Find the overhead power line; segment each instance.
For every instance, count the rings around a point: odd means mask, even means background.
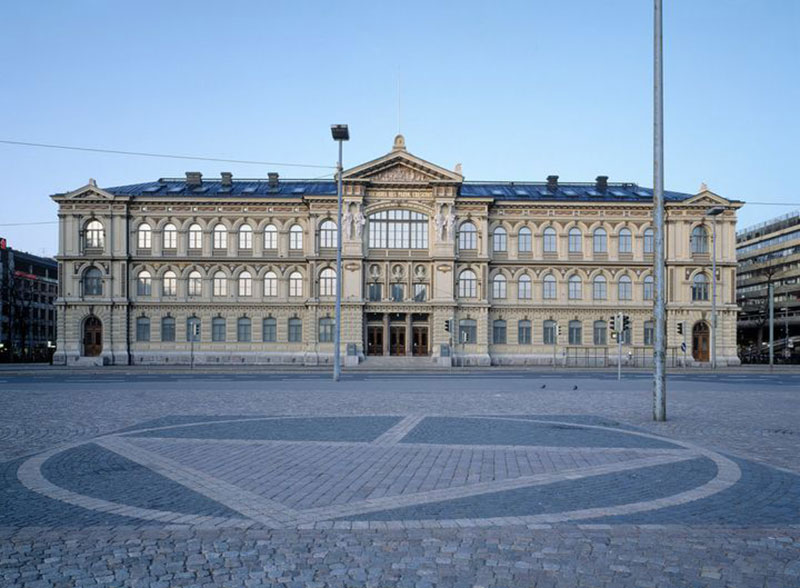
[[[0,143],[9,145],[44,148],[123,155],[145,157],[191,160],[215,162],[233,163],[238,164],[283,167],[314,168],[325,169],[336,169],[336,166],[326,165],[262,161],[233,159],[210,157],[168,154],[97,148],[38,143],[0,139]]]

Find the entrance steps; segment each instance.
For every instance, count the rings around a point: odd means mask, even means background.
[[[368,356],[358,366],[350,369],[404,369],[414,370],[419,369],[423,370],[436,369],[441,369],[434,358],[430,356],[416,357],[394,356]]]

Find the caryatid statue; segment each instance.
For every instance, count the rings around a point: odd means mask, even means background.
[[[363,235],[363,230],[366,223],[366,219],[360,206],[355,214],[354,219],[356,237],[360,239]]]

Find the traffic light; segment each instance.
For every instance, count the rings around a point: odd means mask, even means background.
[[[450,331],[451,333],[451,319],[447,319],[445,322],[445,331],[449,333]]]
[[[684,323],[681,321],[677,323],[677,334],[682,335],[684,332]]]
[[[616,334],[617,330],[616,319],[616,315],[614,315],[610,317],[610,321],[609,323],[611,332]]]
[[[630,330],[631,323],[630,318],[627,314],[623,316],[623,320],[622,329],[623,331]]]
[[[612,331],[611,335],[611,339],[616,341],[618,337],[618,335],[616,331]]]
[[[556,335],[560,337],[562,333],[562,327],[559,323],[559,325],[556,325]]]

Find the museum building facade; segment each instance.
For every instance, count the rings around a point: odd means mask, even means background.
[[[382,358],[413,358],[442,365],[615,365],[619,349],[610,332],[610,317],[621,311],[631,326],[622,334],[622,362],[640,364],[652,362],[654,281],[653,264],[652,190],[630,183],[611,183],[604,175],[589,183],[562,183],[555,175],[542,182],[466,182],[458,165],[453,172],[410,154],[401,135],[388,154],[343,172],[343,231],[336,226],[337,188],[333,180],[286,180],[271,172],[265,180],[234,179],[229,172],[211,181],[192,171],[182,178],[100,189],[94,181],[74,191],[53,196],[59,207],[59,250],[58,336],[56,364],[277,364],[320,365],[333,361],[336,240],[342,238],[342,355],[347,364]],[[666,192],[668,356],[675,363],[706,363],[709,359],[713,250],[717,269],[717,360],[722,365],[736,363],[735,214],[742,202],[727,200],[703,187],[698,194]],[[716,219],[716,245],[712,241],[709,206],[725,209]]]

